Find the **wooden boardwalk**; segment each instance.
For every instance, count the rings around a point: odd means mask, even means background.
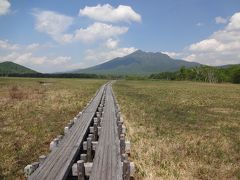
[[[122,174],[121,159],[119,138],[117,126],[116,110],[112,92],[111,85],[109,84],[106,89],[106,100],[102,122],[101,135],[99,138],[98,146],[95,155],[93,163],[93,168],[91,173],[90,180],[118,180],[122,179]]]
[[[33,168],[34,164],[26,166],[25,170],[29,171],[29,167],[36,169],[33,173],[29,173],[30,175],[27,179],[34,180],[52,180],[73,179],[84,180],[88,179],[93,180],[129,180],[132,168],[128,159],[126,151],[125,133],[120,115],[119,108],[114,97],[112,89],[112,83],[107,83],[100,88],[94,97],[81,114],[75,118],[75,122],[72,128],[69,124],[69,129],[62,140],[60,142],[42,163],[37,163],[37,168]]]
[[[89,126],[94,116],[98,106],[102,97],[105,86],[102,86],[93,100],[86,108],[82,113],[78,120],[70,130],[69,134],[66,135],[63,140],[60,144],[59,147],[52,151],[44,162],[29,178],[31,180],[41,180],[45,179],[48,180],[52,180],[56,179],[57,180],[66,179],[71,169],[71,165],[73,164],[75,159],[79,152],[81,144]]]

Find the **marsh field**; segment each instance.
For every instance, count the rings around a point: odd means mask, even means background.
[[[120,80],[113,85],[127,128],[127,137],[131,142],[131,159],[136,165],[135,179],[240,179],[240,86],[232,84],[213,84],[189,82],[151,81],[134,81]],[[28,164],[37,160],[40,155],[49,153],[49,144],[52,139],[63,132],[64,127],[87,103],[105,80],[53,79],[7,78],[0,78],[0,179],[24,179],[23,168]]]
[[[213,84],[189,82],[147,81],[118,81],[114,86],[114,90],[121,107],[121,110],[126,120],[128,130],[127,135],[131,142],[131,158],[135,162],[137,169],[136,177],[140,179],[240,179],[240,86],[231,84]]]
[[[23,168],[28,164],[37,161],[40,154],[49,154],[49,144],[58,134],[63,134],[63,130],[67,123],[83,109],[99,87],[106,81],[104,80],[89,80],[67,79],[44,79],[10,78],[0,78],[0,179],[24,179]]]

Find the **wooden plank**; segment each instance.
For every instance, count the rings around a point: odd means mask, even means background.
[[[88,128],[90,125],[91,121],[93,118],[99,104],[105,88],[105,85],[100,88],[93,100],[86,108],[82,113],[82,114],[74,125],[70,130],[68,134],[64,137],[58,148],[57,148],[50,153],[48,157],[43,163],[29,178],[31,180],[36,180],[47,179],[51,180],[54,179],[58,180],[62,179],[66,179],[71,169],[71,167],[78,154],[80,150],[80,146],[86,133]]]
[[[122,179],[122,171],[121,162],[120,147],[118,135],[116,115],[116,111],[112,91],[111,85],[107,85],[106,92],[106,103],[104,109],[103,119],[103,123],[101,129],[101,133],[93,162],[93,168],[90,176],[90,180],[97,180],[95,179],[102,180],[118,180]]]

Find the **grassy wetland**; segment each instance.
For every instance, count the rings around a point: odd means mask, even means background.
[[[204,83],[168,81],[135,81],[119,80],[112,86],[120,104],[127,128],[127,137],[131,142],[131,159],[136,165],[135,179],[240,179],[240,86],[232,84],[214,84]],[[63,128],[87,103],[105,80],[54,79],[7,78],[0,78],[0,179],[24,179],[23,168],[28,164],[37,160],[40,155],[49,153],[49,142],[58,135],[63,133]]]
[[[121,108],[128,129],[127,135],[131,142],[131,159],[136,163],[136,179],[240,179],[240,86],[231,84],[216,84],[185,82],[153,81],[118,81],[114,86],[114,90]]]
[[[104,82],[104,80],[89,80],[67,79],[44,79],[10,78],[0,78],[0,179],[24,179],[23,172],[23,168],[28,164],[36,161],[41,154],[49,154],[49,142],[58,135],[63,133],[64,126],[80,111],[81,111],[97,90]]]

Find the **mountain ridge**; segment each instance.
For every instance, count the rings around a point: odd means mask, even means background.
[[[137,51],[123,57],[118,57],[104,63],[84,69],[78,69],[71,72],[76,73],[82,73],[105,74],[117,74],[121,75],[126,74],[146,75],[159,72],[170,71],[175,71],[182,67],[182,66],[189,67],[200,66],[201,64],[193,62],[190,62],[178,59],[174,59],[165,54],[158,52],[152,53],[154,52],[145,52],[141,50],[137,50]]]

